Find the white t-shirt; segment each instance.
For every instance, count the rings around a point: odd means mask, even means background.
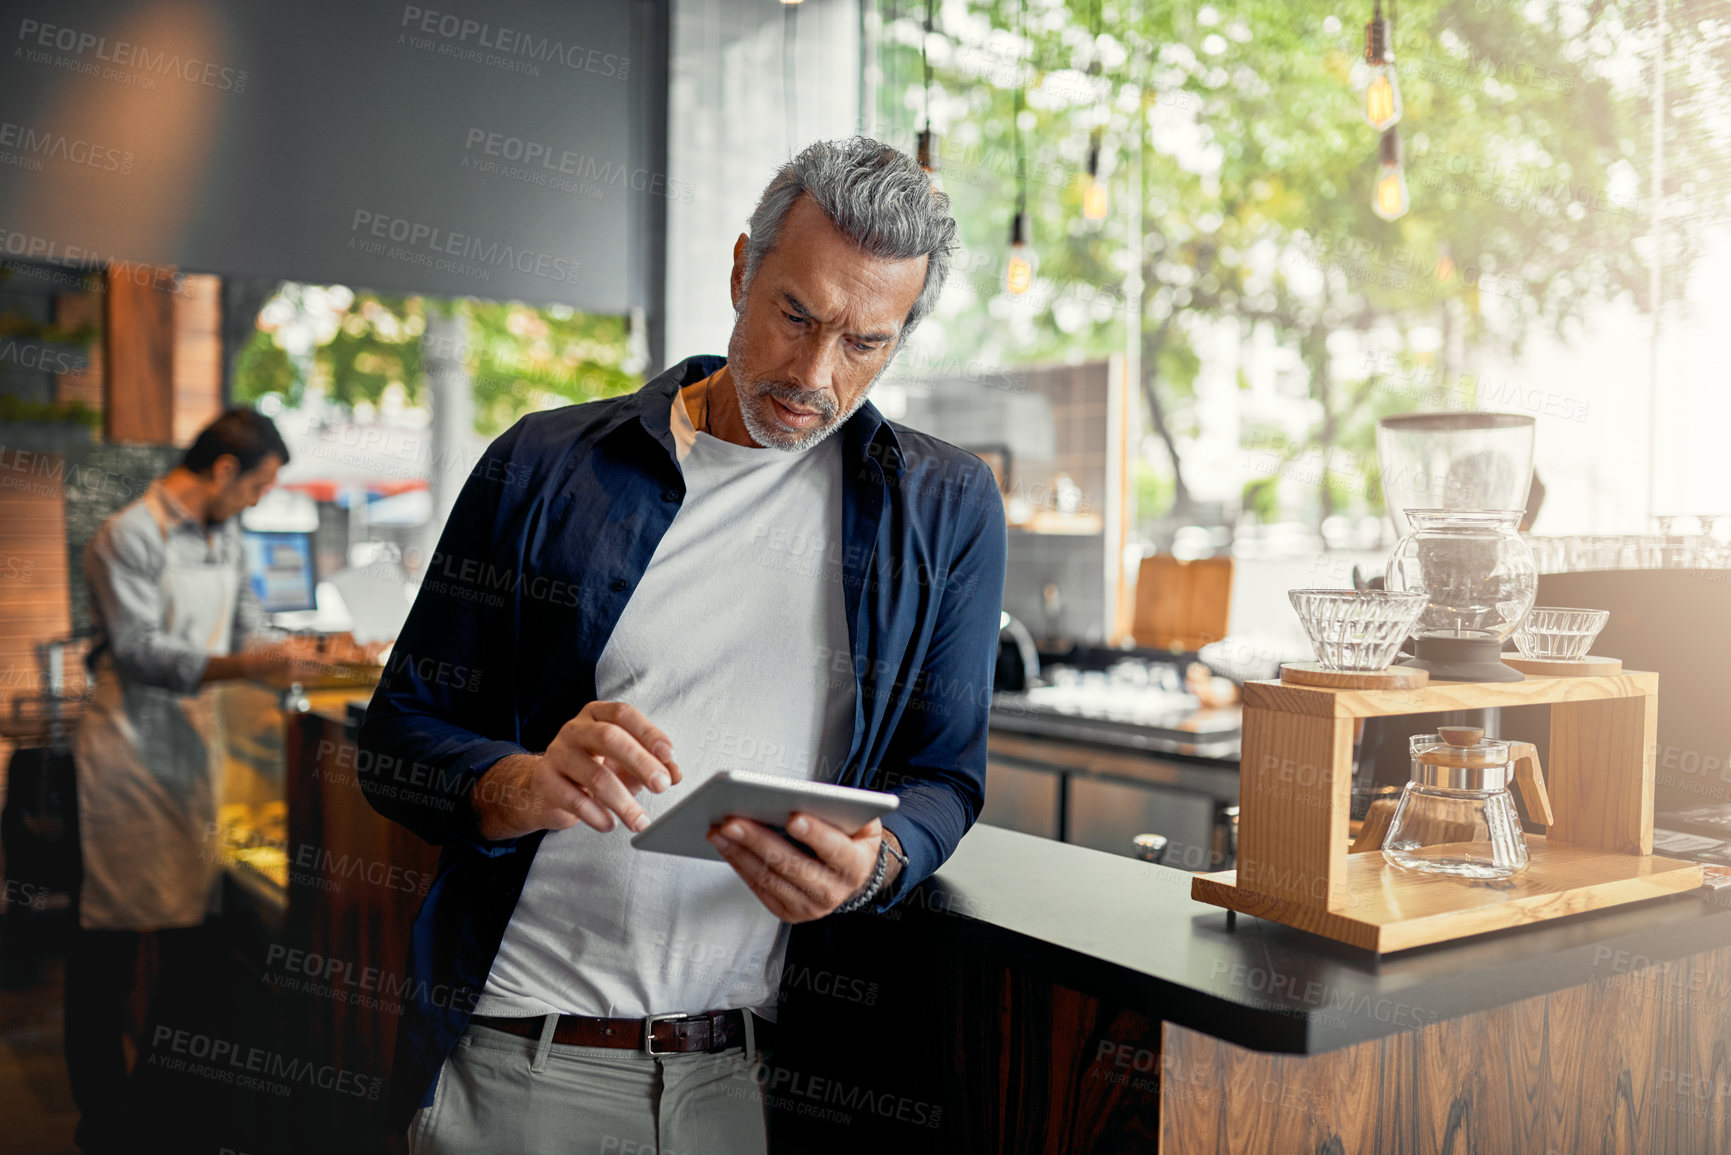
[[[672,430],[688,492],[603,651],[597,669],[598,698],[630,702],[668,735],[684,782],[659,795],[644,791],[636,796],[653,819],[720,769],[728,768],[822,780],[834,778],[851,745],[856,696],[849,651],[841,576],[842,468],[839,433],[801,453],[743,447],[694,430],[680,397],[674,396]],[[544,836],[476,1009],[479,1014],[516,1017],[561,1013],[616,1017],[750,1007],[773,1019],[788,931],[727,864],[637,851],[623,822],[605,835],[583,825]]]

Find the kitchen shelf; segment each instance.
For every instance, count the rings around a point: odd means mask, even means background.
[[[1378,952],[1391,952],[1699,888],[1703,880],[1702,864],[1649,855],[1633,855],[1549,842],[1541,836],[1527,835],[1530,865],[1512,879],[1480,881],[1407,871],[1387,863],[1380,850],[1348,855],[1344,885],[1335,902],[1324,908],[1260,894],[1236,885],[1236,870],[1195,877],[1192,897]]]
[[[1244,684],[1238,869],[1193,878],[1193,898],[1377,951],[1400,950],[1693,889],[1705,881],[1702,865],[1652,855],[1658,675],[1647,671],[1596,677],[1531,677],[1515,683],[1432,682],[1410,690],[1360,690],[1300,686],[1265,681]],[[1491,883],[1393,868],[1376,852],[1348,855],[1348,816],[1354,733],[1362,718],[1545,704],[1550,708],[1548,787],[1553,814],[1545,839],[1527,835],[1533,861],[1521,875]]]

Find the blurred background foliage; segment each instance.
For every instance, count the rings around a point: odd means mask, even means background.
[[[630,360],[630,340],[626,318],[582,313],[566,307],[463,299],[448,300],[286,283],[264,304],[256,331],[236,359],[235,400],[252,404],[272,395],[291,408],[301,406],[313,385],[326,401],[355,413],[391,404],[418,406],[427,404],[425,335],[429,310],[438,309],[461,318],[466,336],[455,353],[470,377],[474,403],[474,430],[484,437],[496,436],[527,412],[603,398],[636,389],[642,377],[623,368]]]
[[[1650,311],[1651,4],[1643,0],[1406,0],[1390,5],[1410,212],[1391,223],[1371,211],[1380,135],[1362,116],[1363,35],[1373,4],[1227,0],[1197,5],[1084,0],[876,0],[879,136],[910,150],[927,116],[939,138],[940,175],[962,230],[961,289],[938,325],[941,357],[995,349],[1006,364],[1100,359],[1126,347],[1125,317],[1140,313],[1144,458],[1163,486],[1137,471],[1141,520],[1184,514],[1190,502],[1183,448],[1198,426],[1197,373],[1223,319],[1270,340],[1293,360],[1279,387],[1301,401],[1302,418],[1260,426],[1250,410],[1241,437],[1285,463],[1320,452],[1307,521],[1338,511],[1380,512],[1374,465],[1374,421],[1389,412],[1475,405],[1474,352],[1514,352],[1541,327],[1564,335],[1589,303],[1622,298]],[[1731,171],[1723,130],[1731,65],[1731,13],[1722,0],[1673,0],[1671,14],[1664,250],[1668,288],[1678,293],[1700,246],[1700,223],[1726,207]],[[1018,146],[1039,269],[1036,289],[1017,299],[998,290],[1017,193]],[[1110,210],[1098,225],[1082,218],[1090,135],[1098,131]],[[1244,506],[1264,518],[1277,517],[1275,474],[1246,484]],[[1141,235],[1130,236],[1129,199],[1141,198]],[[1351,462],[1357,476],[1337,477],[1334,461]],[[921,48],[932,66],[928,106]]]

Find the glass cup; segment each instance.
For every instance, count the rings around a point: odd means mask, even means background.
[[[1382,590],[1300,589],[1289,591],[1289,598],[1314,647],[1319,662],[1325,669],[1350,672],[1372,672],[1384,670],[1394,659],[1418,615],[1424,611],[1427,599],[1423,593]]]
[[[1587,657],[1594,641],[1608,621],[1609,612],[1604,610],[1566,607],[1532,607],[1515,635],[1516,646],[1524,657],[1535,660],[1576,661]]]

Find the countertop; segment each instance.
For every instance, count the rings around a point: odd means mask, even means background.
[[[1224,910],[1191,900],[1188,872],[978,824],[947,863],[906,902],[957,933],[986,936],[1000,951],[1062,984],[1255,1050],[1299,1054],[1319,1053],[1577,986],[1731,945],[1731,893],[1701,890],[1444,944],[1380,956],[1243,914],[1229,931]]]
[[[1118,695],[1125,701],[1098,700],[1105,696],[1093,690],[1086,705],[1073,688],[1039,687],[1027,692],[995,692],[988,726],[993,730],[1069,742],[1082,742],[1108,749],[1223,765],[1236,772],[1240,754],[1241,711],[1239,707],[1202,708],[1192,696],[1151,690]]]
[[[339,723],[348,721],[348,704],[359,701],[363,705],[372,697],[376,676],[372,681],[356,683],[360,680],[336,680],[323,684],[317,682],[305,684],[263,679],[248,679],[245,684],[274,696],[280,708],[291,709],[295,713],[311,713]],[[300,686],[299,698],[291,701],[294,686]]]

